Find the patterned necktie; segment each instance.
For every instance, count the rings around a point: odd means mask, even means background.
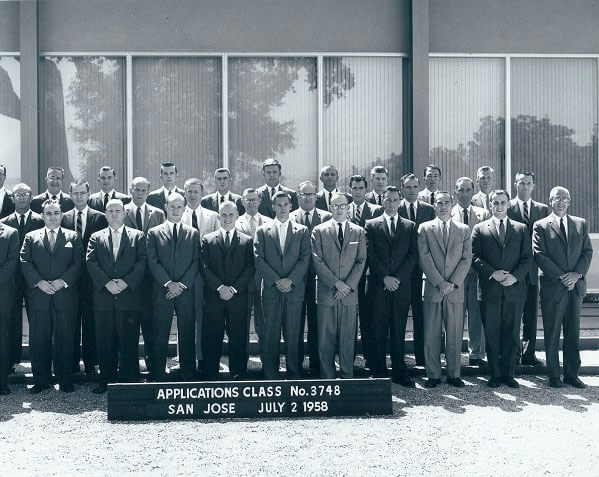
[[[54,251],[54,249],[56,242],[56,231],[54,230],[50,230],[49,233],[48,238],[51,251]]]
[[[382,205],[382,196],[380,195],[378,195],[377,203],[378,205]]]
[[[338,238],[341,248],[343,248],[344,239],[343,234],[342,224],[339,221],[338,226]]]
[[[173,240],[176,244],[178,240],[178,237],[177,224],[174,224],[173,227]]]
[[[356,206],[355,209],[355,222],[359,224],[361,221],[361,206]]]
[[[305,213],[304,225],[310,230],[311,230],[310,214],[307,210]]]
[[[409,211],[410,215],[410,219],[412,222],[416,222],[416,217],[414,208],[414,204],[412,202],[410,205]]]
[[[82,236],[82,212],[80,211],[79,210],[77,214],[76,227],[76,232],[80,235],[78,236]]]
[[[109,194],[107,193],[105,193],[103,203],[103,209],[106,210],[107,203],[109,199]]]
[[[469,225],[469,215],[468,210],[469,209],[465,208],[463,210],[463,222],[465,225]]]
[[[499,235],[501,244],[504,245],[505,241],[505,225],[503,219],[500,220],[499,231]]]
[[[567,235],[564,223],[564,221],[563,217],[561,218],[560,219],[560,230],[563,238],[567,243]]]
[[[142,231],[143,229],[142,216],[140,207],[138,207],[136,213],[136,226],[138,230]]]
[[[449,236],[448,230],[448,226],[447,222],[442,222],[442,232],[443,242],[445,250],[447,250],[449,241],[448,240],[448,234]]]
[[[526,224],[528,225],[529,221],[529,215],[528,204],[527,202],[523,202],[523,218]]]
[[[197,215],[195,210],[193,210],[192,215],[192,227],[196,229],[197,230],[199,230],[198,224]]]
[[[396,228],[395,221],[395,217],[391,217],[390,220],[391,224],[390,229],[390,234],[392,238],[395,238]]]
[[[275,187],[271,188],[271,198],[273,197],[276,192],[275,188],[273,188]]]
[[[433,205],[435,204],[435,196],[434,192],[430,194],[430,204]]]
[[[256,237],[255,236],[256,230],[256,220],[254,216],[253,215],[250,219],[250,229],[252,238]]]

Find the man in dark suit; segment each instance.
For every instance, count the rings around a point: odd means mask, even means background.
[[[310,259],[310,237],[307,227],[288,220],[292,204],[290,195],[286,192],[281,191],[274,194],[273,201],[276,217],[272,224],[266,224],[258,228],[254,245],[255,265],[258,276],[263,280],[262,301],[264,317],[264,330],[262,338],[263,372],[265,380],[279,379],[279,354],[281,330],[282,324],[286,350],[286,376],[290,379],[297,379],[301,376],[298,368],[299,356],[299,340],[302,304],[305,294],[305,281]]]
[[[175,192],[183,196],[184,191],[176,186],[176,182],[178,174],[176,165],[171,162],[166,162],[161,164],[160,169],[160,176],[163,186],[149,193],[147,197],[146,202],[164,212],[167,200],[167,199],[171,194]]]
[[[277,159],[268,159],[263,162],[262,169],[263,175],[266,181],[266,184],[257,189],[260,199],[260,204],[257,212],[271,218],[275,217],[275,212],[272,199],[275,193],[280,191],[288,194],[291,199],[291,211],[295,210],[299,207],[296,193],[292,190],[280,184],[281,172],[281,165]]]
[[[415,387],[414,382],[409,376],[404,357],[406,321],[410,304],[411,284],[411,275],[417,259],[417,248],[415,224],[400,217],[398,213],[401,196],[399,189],[389,185],[385,190],[383,198],[384,215],[367,222],[365,227],[367,240],[369,271],[367,290],[370,301],[373,305],[371,334],[373,341],[371,372],[376,377],[387,377],[386,359],[387,337],[390,333],[391,348],[392,376],[393,381],[407,387]]]
[[[0,219],[4,218],[14,212],[15,208],[14,202],[12,196],[12,192],[4,187],[4,184],[6,177],[7,170],[5,165],[0,165]]]
[[[64,169],[60,167],[52,167],[48,168],[45,180],[47,185],[47,189],[44,193],[37,195],[31,200],[30,209],[39,214],[42,214],[42,204],[47,200],[57,200],[63,213],[68,211],[74,208],[74,204],[69,195],[62,192],[64,177]]]
[[[0,222],[18,230],[19,240],[19,251],[26,235],[31,231],[39,229],[44,226],[44,221],[40,215],[30,210],[30,203],[32,198],[31,189],[27,184],[19,183],[13,189],[13,199],[15,203],[15,212],[4,218]],[[27,292],[27,286],[19,267],[17,267],[14,277],[15,285],[15,290],[14,301],[11,310],[11,344],[10,348],[11,352],[11,366],[15,365],[21,362],[22,350],[23,314],[23,302],[25,299],[25,304],[27,316],[30,317],[29,302]]]
[[[161,224],[165,221],[165,215],[164,211],[152,206],[146,202],[150,189],[150,182],[144,177],[137,177],[132,180],[130,187],[130,193],[133,200],[124,206],[125,213],[124,224],[126,227],[135,228],[142,231],[146,237],[149,230]],[[142,295],[139,314],[141,330],[143,337],[145,362],[147,371],[151,374],[152,370],[152,351],[154,336],[152,325],[153,301],[152,293],[153,289],[153,278],[149,270],[150,269],[146,269],[143,286],[140,291]]]
[[[62,392],[72,392],[73,350],[77,305],[77,282],[84,264],[84,252],[81,240],[76,232],[59,227],[63,216],[58,201],[48,200],[42,206],[45,228],[27,233],[20,254],[21,270],[29,288],[30,322],[30,351],[34,385],[30,390],[31,394],[36,394],[50,387],[52,364]]]
[[[114,168],[108,166],[104,166],[99,169],[97,181],[100,186],[101,190],[89,196],[88,203],[90,207],[103,213],[105,212],[107,202],[111,199],[119,199],[125,204],[129,203],[132,199],[128,195],[115,191],[114,187],[117,179]]]
[[[78,281],[78,295],[77,320],[75,326],[75,330],[73,354],[73,372],[77,374],[80,370],[80,360],[83,360],[86,375],[93,375],[97,364],[96,335],[93,301],[93,287],[92,280],[85,267]],[[89,185],[87,181],[81,180],[70,184],[70,194],[76,207],[63,214],[62,223],[63,227],[77,232],[82,241],[84,250],[87,250],[88,243],[92,234],[107,227],[107,222],[104,214],[88,206],[89,192]]]
[[[521,364],[536,366],[543,364],[535,357],[537,326],[538,296],[538,268],[535,261],[531,259],[531,267],[527,277],[527,294],[522,316]],[[534,223],[539,220],[549,215],[549,209],[547,205],[531,199],[531,194],[534,189],[534,174],[530,172],[518,172],[515,177],[515,186],[517,193],[517,197],[511,200],[508,210],[508,217],[527,226],[530,236],[532,237]]]
[[[240,195],[232,193],[230,190],[232,179],[230,171],[225,168],[219,168],[214,173],[214,178],[217,190],[212,194],[210,194],[201,199],[201,206],[209,210],[217,212],[219,211],[219,205],[223,202],[227,200],[234,202],[236,205],[240,216],[246,212]]]
[[[370,180],[373,190],[365,194],[365,200],[370,203],[381,206],[382,208],[383,195],[385,190],[388,185],[388,170],[383,166],[376,166],[371,169],[370,176]]]
[[[431,164],[425,167],[423,177],[425,187],[418,195],[418,199],[431,205],[434,205],[436,195],[439,191],[439,187],[441,183],[442,172],[440,167],[433,164]]]
[[[348,217],[351,222],[361,227],[365,227],[366,222],[383,214],[383,207],[366,201],[368,182],[364,176],[358,175],[352,175],[349,180],[349,186],[352,197],[352,201],[348,208]],[[368,266],[365,266],[360,280],[358,284],[358,307],[360,334],[363,356],[366,362],[366,367],[369,367],[371,363],[371,357],[372,339],[369,334],[371,326],[371,304],[368,303],[366,291],[366,286],[368,270]]]
[[[400,204],[398,212],[401,217],[416,223],[416,231],[422,223],[435,219],[435,208],[424,201],[418,200],[419,188],[419,180],[414,174],[410,173],[403,176],[401,180],[401,189],[403,194],[403,198]],[[411,278],[411,289],[410,304],[412,312],[414,349],[416,365],[421,366],[425,366],[424,351],[424,333],[423,310],[422,292],[423,284],[423,275],[422,270],[418,262],[417,262],[413,270]]]
[[[497,387],[502,382],[511,388],[518,388],[519,384],[514,378],[514,372],[517,361],[517,352],[519,345],[519,333],[520,315],[526,296],[526,279],[532,257],[530,240],[527,227],[506,217],[509,206],[509,193],[503,190],[491,191],[489,199],[491,204],[492,218],[476,225],[473,230],[473,265],[479,276],[482,298],[482,316],[485,333],[489,368],[491,377],[488,383],[489,387]]]
[[[204,314],[202,341],[205,375],[208,380],[218,380],[220,358],[222,354],[222,346],[225,328],[229,341],[229,368],[232,380],[243,380],[247,373],[248,351],[247,346],[248,326],[247,313],[248,299],[247,294],[248,286],[254,277],[253,242],[251,237],[235,230],[235,223],[239,215],[236,205],[233,201],[226,201],[220,204],[219,211],[220,229],[204,236],[201,244],[202,270],[205,285]]]
[[[580,307],[586,292],[586,276],[591,262],[593,251],[589,236],[587,223],[584,219],[566,214],[570,201],[570,193],[566,188],[558,186],[551,189],[549,202],[552,212],[549,216],[536,222],[533,229],[533,248],[534,258],[539,268],[541,309],[543,321],[547,368],[550,387],[563,387],[565,383],[578,388],[587,387],[578,377],[580,365],[579,343],[580,325]],[[563,383],[560,378],[559,348],[560,334],[563,325]]]
[[[323,189],[317,193],[315,206],[319,209],[329,211],[330,202],[334,193],[342,193],[348,200],[349,204],[352,200],[351,195],[342,192],[336,187],[339,179],[339,175],[336,167],[332,165],[327,165],[322,168],[320,172],[320,179],[323,185]]]
[[[11,354],[11,334],[12,310],[10,305],[14,300],[14,274],[16,270],[18,262],[19,244],[19,239],[17,230],[4,224],[0,223],[0,299],[3,306],[0,306],[0,395],[6,395],[10,393],[8,382],[8,375],[12,365]]]
[[[109,226],[93,234],[89,241],[86,258],[88,271],[93,283],[95,323],[96,327],[98,358],[100,373],[97,387],[91,391],[97,394],[105,393],[108,383],[119,382],[136,382],[139,378],[138,344],[139,340],[139,312],[143,295],[140,290],[143,285],[146,268],[146,244],[143,232],[124,226],[124,207],[120,199],[110,199],[106,205],[106,215]]]
[[[167,200],[167,221],[149,230],[147,237],[147,254],[148,266],[154,279],[153,302],[154,308],[153,317],[154,339],[153,349],[154,353],[153,363],[155,378],[160,381],[165,381],[167,377],[165,372],[170,331],[174,310],[177,316],[177,321],[179,352],[179,361],[183,380],[188,381],[194,380],[196,375],[195,346],[194,284],[199,268],[199,240],[197,231],[185,224],[181,223],[181,218],[185,208],[185,199],[179,193],[172,193]]]
[[[306,321],[308,326],[307,340],[309,360],[309,373],[314,375],[318,374],[320,369],[319,358],[316,293],[315,270],[311,254],[310,263],[306,277],[305,295],[302,306],[299,342],[299,369],[302,370],[304,355],[304,333]],[[317,200],[316,186],[309,181],[303,181],[298,188],[298,195],[300,208],[290,213],[290,220],[306,226],[310,234],[315,226],[332,219],[330,212],[314,207]]]

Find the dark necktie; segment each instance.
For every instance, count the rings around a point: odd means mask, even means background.
[[[192,213],[192,227],[196,229],[197,230],[199,230],[198,224],[196,211],[194,210]]]
[[[307,210],[305,213],[305,217],[304,224],[310,231],[311,229],[310,214]]]
[[[54,230],[50,230],[49,233],[48,238],[51,251],[54,251],[54,249],[56,242],[56,231]]]
[[[57,200],[57,196],[55,195],[53,195],[52,198],[52,200]]]
[[[524,202],[523,205],[523,218],[526,224],[528,225],[529,221],[529,213],[528,206],[527,202]]]
[[[358,225],[361,221],[361,206],[356,206],[355,211],[355,220]]]
[[[25,225],[24,214],[20,214],[19,223],[19,227],[18,232],[20,239],[23,239],[24,235]]]
[[[79,210],[77,214],[76,227],[76,231],[81,237],[82,235],[82,212],[80,211]]]
[[[229,248],[231,244],[230,236],[230,232],[228,231],[226,231],[225,245],[226,249],[230,249]]]
[[[176,244],[178,240],[177,225],[178,224],[174,224],[173,229],[173,240]]]
[[[505,239],[505,225],[503,219],[500,220],[499,230],[499,234],[501,245],[504,245]]]
[[[275,187],[271,188],[271,198],[273,197],[276,192],[275,188],[273,188]]]
[[[109,194],[107,193],[105,193],[103,203],[103,207],[105,211],[106,209],[107,203],[109,199]]]
[[[435,201],[435,196],[434,192],[430,194],[430,204],[433,205],[434,205]]]
[[[380,195],[378,195],[377,205],[378,203],[378,205],[382,205],[382,196]]]
[[[393,217],[390,218],[391,225],[390,230],[390,234],[392,238],[395,238],[396,228],[395,222],[395,218]]]
[[[341,248],[343,248],[343,244],[344,242],[342,224],[340,223],[338,223],[338,238]]]
[[[223,203],[225,199],[223,195],[221,195],[220,198],[220,203]]]
[[[442,222],[443,226],[442,234],[444,247],[447,252],[447,250],[449,241],[448,238],[448,226],[447,222]]]
[[[329,198],[328,205],[330,206],[332,198],[332,192],[329,192]]]
[[[562,237],[567,243],[567,235],[564,223],[564,221],[563,217],[561,218],[560,219],[560,229],[562,236]]]
[[[410,219],[412,222],[416,222],[416,216],[414,208],[414,204],[412,202],[410,205],[409,211],[410,215]]]
[[[465,225],[469,225],[469,216],[468,209],[464,208],[463,211],[463,222]]]
[[[138,230],[142,231],[143,229],[142,217],[141,213],[141,209],[142,208],[138,207],[136,213],[136,226]]]

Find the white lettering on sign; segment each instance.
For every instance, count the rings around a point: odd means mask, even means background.
[[[206,408],[203,411],[204,414],[235,414],[235,403],[208,403]]]
[[[242,393],[244,397],[280,397],[282,393],[282,389],[281,386],[250,386],[243,389]]]
[[[194,405],[192,404],[172,404],[168,406],[168,414],[171,415],[186,415],[191,414],[192,416],[194,409]]]
[[[285,402],[261,402],[258,408],[258,414],[269,413],[282,413],[285,406]]]

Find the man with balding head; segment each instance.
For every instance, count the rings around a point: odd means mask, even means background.
[[[322,168],[320,172],[320,179],[323,185],[323,189],[317,193],[315,206],[319,209],[327,211],[329,210],[330,202],[333,194],[338,193],[343,194],[348,199],[348,203],[352,202],[352,197],[348,194],[342,193],[337,187],[339,176],[337,168],[332,165],[327,165]]]

